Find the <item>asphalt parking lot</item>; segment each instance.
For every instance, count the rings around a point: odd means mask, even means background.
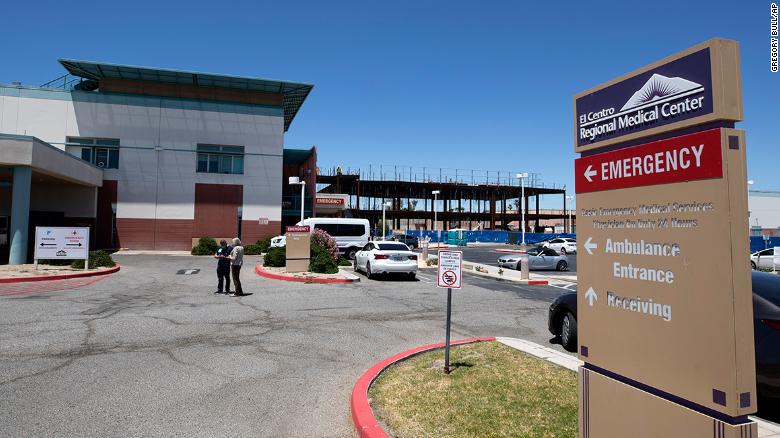
[[[249,257],[243,274],[244,290],[252,295],[241,298],[215,296],[214,262],[209,257],[115,256],[123,268],[118,274],[77,289],[47,292],[33,291],[0,298],[0,413],[0,436],[295,436],[332,437],[355,436],[349,415],[349,395],[356,380],[371,364],[403,350],[444,340],[445,292],[435,287],[433,272],[421,272],[418,281],[366,280],[350,285],[324,285],[278,282],[257,277],[251,269],[257,258]],[[542,286],[523,286],[468,275],[453,298],[453,339],[481,336],[511,336],[550,346],[546,323],[548,304],[565,290]],[[195,275],[178,275],[177,270],[200,269]]]

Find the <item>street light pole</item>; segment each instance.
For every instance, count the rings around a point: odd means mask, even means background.
[[[291,176],[288,180],[289,184],[294,185],[301,185],[301,198],[300,217],[300,221],[303,222],[304,218],[305,193],[305,184],[306,184],[305,180],[300,180],[300,178],[295,176]]]
[[[432,206],[434,211],[434,221],[433,225],[434,227],[434,231],[437,231],[437,242],[440,246],[440,232],[438,231],[437,220],[437,211],[436,209],[437,197],[440,192],[439,190],[435,190],[431,192],[434,196],[434,202]]]
[[[569,205],[568,212],[568,232],[571,233],[573,229],[572,224],[572,210],[571,205]],[[570,201],[571,201],[575,198],[572,196],[567,196],[566,199]]]
[[[383,202],[382,207],[382,234],[383,232],[382,240],[385,241],[386,239],[386,217],[385,210],[386,212],[386,207],[389,207],[388,202]]]
[[[521,204],[520,202],[521,210],[521,225],[522,229],[521,231],[522,241],[521,246],[524,247],[526,246],[525,237],[526,224],[525,219],[525,205],[526,201],[524,195],[524,180],[528,177],[528,173],[517,173],[516,178],[520,179],[521,187]]]

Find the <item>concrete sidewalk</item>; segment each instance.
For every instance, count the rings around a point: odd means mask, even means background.
[[[551,348],[521,339],[504,337],[499,337],[495,339],[503,344],[536,357],[540,358],[559,365],[576,372],[583,362],[573,355],[561,352]],[[775,423],[752,416],[749,418],[758,424],[758,438],[780,438],[780,425]]]

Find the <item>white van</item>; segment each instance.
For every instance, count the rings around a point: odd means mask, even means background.
[[[370,232],[370,225],[368,219],[340,218],[308,218],[297,224],[311,227],[311,229],[321,229],[336,239],[340,251],[349,259],[354,259],[356,253],[368,243]]]

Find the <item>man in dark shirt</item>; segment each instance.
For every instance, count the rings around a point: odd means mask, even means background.
[[[230,256],[232,249],[225,240],[222,240],[218,249],[214,257],[218,260],[217,265],[218,288],[215,294],[230,294],[230,285],[231,263]],[[224,291],[223,288],[223,280],[224,282]]]

